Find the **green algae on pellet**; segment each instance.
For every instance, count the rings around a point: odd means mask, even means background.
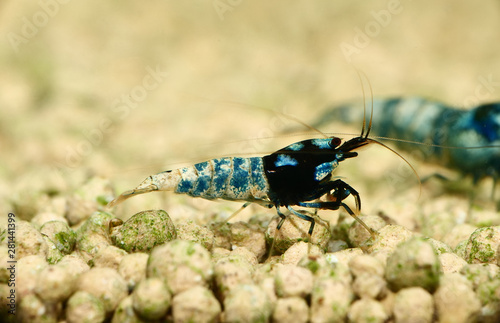
[[[500,227],[495,226],[493,227],[485,227],[475,230],[468,240],[465,251],[465,259],[469,264],[478,263],[486,263],[497,264],[498,258],[499,260],[498,250],[500,243]]]
[[[73,251],[76,241],[76,235],[75,231],[70,228],[67,223],[60,221],[51,221],[44,223],[40,230],[41,234],[45,235],[62,254],[69,254]]]
[[[200,244],[210,251],[212,250],[214,243],[215,237],[214,233],[205,226],[201,226],[197,224],[192,220],[188,220],[188,221],[176,224],[175,229],[178,239],[196,242]]]
[[[109,222],[115,218],[112,214],[105,212],[95,212],[80,226],[76,232],[76,248],[80,256],[87,262],[92,259],[100,248],[110,245],[111,241],[109,238]]]
[[[421,287],[431,292],[435,290],[439,283],[439,278],[441,266],[437,255],[430,243],[418,238],[413,238],[400,244],[393,253],[387,260],[386,271],[385,277],[392,291],[397,291],[403,288],[417,286]]]
[[[492,321],[498,322],[500,319],[500,277],[496,277],[496,278],[482,283],[477,287],[476,293],[483,307],[481,313],[485,319],[488,316],[489,320],[484,319],[483,321],[494,322]]]
[[[172,221],[166,212],[162,210],[148,210],[137,213],[120,226],[113,228],[111,235],[112,240],[114,245],[128,252],[136,252],[138,251],[147,252],[156,246],[172,240],[176,238],[176,231]]]

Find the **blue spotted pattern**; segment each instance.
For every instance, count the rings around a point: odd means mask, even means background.
[[[330,149],[332,148],[330,144],[331,143],[331,139],[323,138],[321,139],[313,139],[312,138],[311,143],[321,149]]]
[[[285,148],[284,149],[284,150],[299,151],[304,148],[304,144],[300,142],[296,142],[298,143],[294,143],[290,145]]]
[[[184,193],[194,197],[200,197],[208,199],[214,199],[218,198],[239,200],[258,199],[267,199],[269,188],[267,179],[265,176],[263,161],[260,157],[249,158],[231,157],[225,157],[196,164],[191,167],[186,167],[179,170],[181,178],[175,190],[176,193]]]
[[[327,175],[333,172],[333,171],[338,165],[337,161],[332,161],[334,162],[326,162],[319,165],[315,168],[315,179],[316,181],[320,181],[324,179]]]
[[[227,183],[232,171],[231,166],[231,157],[226,157],[212,160],[213,166],[213,177],[211,185],[211,189],[209,191],[206,196],[210,198],[220,198],[224,196],[226,189]]]
[[[254,191],[257,192],[267,193],[268,189],[268,185],[267,180],[265,177],[263,162],[262,158],[258,157],[252,157],[254,158],[249,158],[251,167],[251,178]]]
[[[192,176],[194,175],[191,167],[187,167],[185,168],[179,169],[179,170],[181,174],[181,179],[176,188],[175,192],[178,193],[185,193],[189,194],[194,187],[196,177]]]
[[[212,175],[211,166],[209,162],[204,162],[193,165],[197,173],[197,179],[194,186],[189,195],[194,196],[206,196],[206,192],[209,190],[212,179]]]
[[[232,195],[236,199],[240,199],[245,197],[245,193],[248,191],[250,184],[250,163],[248,158],[233,157],[233,172],[229,184],[228,190],[229,188],[230,192],[225,193],[229,196]]]
[[[288,155],[284,154],[279,154],[276,161],[275,160],[275,165],[276,167],[289,166],[296,166],[298,165],[298,161]]]

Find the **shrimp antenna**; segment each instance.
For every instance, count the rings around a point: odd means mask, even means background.
[[[368,137],[372,127],[372,121],[373,119],[374,107],[373,90],[369,79],[365,73],[361,71],[356,68],[356,72],[357,72],[361,87],[363,95],[363,107],[364,105],[363,122],[362,131],[360,137],[363,138],[369,142],[377,144],[387,149],[395,154],[400,158],[410,167],[412,171],[415,175],[418,181],[419,185],[419,199],[422,193],[422,185],[420,177],[415,169],[408,160],[406,160],[403,156],[393,149],[382,143],[376,140],[369,138]],[[366,128],[366,100],[363,82],[362,79],[362,75],[367,81],[369,86],[371,99],[371,113],[368,125]],[[365,129],[367,134],[364,136]]]
[[[356,70],[360,84],[362,92],[363,98],[363,107],[364,107],[362,131],[360,137],[364,137],[366,139],[367,139],[371,130],[372,126],[373,113],[374,105],[373,94],[373,90],[370,82],[369,79],[365,73],[356,68]],[[368,127],[366,127],[366,98],[362,76],[367,80],[369,86],[371,99],[371,112]],[[364,133],[366,129],[366,135],[364,136]]]

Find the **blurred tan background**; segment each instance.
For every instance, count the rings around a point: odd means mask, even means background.
[[[4,0],[0,4],[0,150],[0,192],[2,217],[11,209],[7,201],[35,191],[70,192],[80,185],[89,174],[96,174],[110,178],[118,191],[132,188],[148,175],[173,167],[178,163],[228,154],[270,152],[295,140],[264,140],[253,144],[249,138],[279,136],[280,118],[252,106],[289,112],[307,122],[314,120],[327,105],[363,98],[355,68],[367,74],[376,97],[418,95],[466,107],[477,101],[500,100],[500,1],[477,1],[240,1],[232,0],[196,1],[68,1],[46,0],[29,2]],[[371,149],[360,162],[373,166],[376,156]],[[226,141],[244,140],[230,147]],[[242,108],[226,101],[241,102]]]

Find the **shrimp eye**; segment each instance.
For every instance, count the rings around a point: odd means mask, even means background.
[[[333,148],[334,148],[340,145],[341,143],[341,139],[337,137],[332,137],[330,142],[330,146]]]

